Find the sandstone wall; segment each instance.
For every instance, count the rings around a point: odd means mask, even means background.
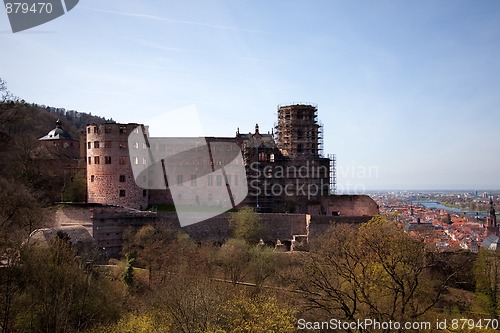
[[[145,209],[148,205],[147,190],[138,187],[134,179],[131,164],[131,157],[129,153],[128,141],[128,137],[131,132],[136,130],[141,125],[135,124],[111,124],[107,123],[99,126],[95,125],[88,125],[86,129],[86,140],[88,203],[95,203],[115,205],[136,208],[141,208]],[[134,150],[141,151],[147,148],[138,143],[136,147],[129,147]],[[144,163],[139,159],[133,163]]]
[[[374,216],[379,214],[379,207],[372,198],[367,195],[332,195],[334,196],[324,197],[323,200],[323,204],[326,209],[326,215],[352,216]]]
[[[312,215],[308,228],[308,235],[309,240],[316,238],[324,234],[332,225],[339,224],[360,224],[368,222],[373,216],[334,216],[316,215]]]

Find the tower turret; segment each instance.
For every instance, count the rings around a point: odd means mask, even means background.
[[[317,117],[317,106],[306,104],[295,104],[279,106],[278,111],[278,123],[276,127],[277,141],[278,147],[285,156],[289,156],[293,158],[300,158],[313,159],[320,156],[321,144],[321,126],[318,122]]]

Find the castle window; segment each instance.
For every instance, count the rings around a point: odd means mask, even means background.
[[[125,197],[126,193],[125,190],[119,190],[119,196],[121,197]]]
[[[91,157],[88,157],[88,164],[91,165]]]
[[[119,127],[119,133],[121,134],[125,134],[126,132],[126,126],[123,125]]]
[[[139,158],[138,157],[134,157],[133,161],[134,159],[134,164],[137,165],[139,164]]]
[[[138,142],[134,142],[133,148],[138,149],[139,147],[139,143]]]
[[[126,164],[126,156],[120,156],[119,159],[119,164],[122,165]]]
[[[105,156],[105,164],[111,164],[111,156]]]
[[[87,133],[90,134],[91,133],[91,129],[89,126],[87,129]]]
[[[91,182],[94,182],[95,177],[93,176],[95,175],[91,175]]]
[[[197,178],[196,175],[191,175],[191,186],[196,186],[197,182]]]
[[[88,149],[91,149],[91,142],[88,142],[87,147],[88,145]]]
[[[213,186],[213,177],[212,175],[208,175],[207,178],[207,182],[208,186]]]
[[[100,164],[100,161],[99,156],[94,156],[94,164]]]
[[[177,184],[178,186],[182,186],[183,180],[183,175],[177,175]]]
[[[143,165],[147,165],[147,159],[143,157],[142,162]]]
[[[98,128],[99,127],[95,126],[93,131],[94,133],[98,133]]]
[[[138,134],[139,132],[139,127],[136,127],[134,131],[134,132]]]
[[[147,190],[143,190],[143,197],[146,197],[147,195]]]
[[[112,131],[112,130],[111,126],[106,126],[105,129],[105,133],[111,133]]]
[[[216,175],[216,186],[221,186],[222,184],[222,176],[220,175]]]
[[[112,148],[112,144],[111,141],[105,141],[105,148]]]
[[[99,141],[95,141],[94,144],[94,148],[99,148]]]
[[[119,178],[119,182],[125,182],[125,175],[120,175]]]
[[[119,145],[119,148],[124,149],[128,148],[127,147],[127,142],[125,141],[121,141]]]
[[[270,154],[270,162],[274,163],[275,161],[275,155],[274,154]]]

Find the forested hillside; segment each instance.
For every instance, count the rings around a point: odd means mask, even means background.
[[[87,113],[55,107],[35,104],[25,101],[9,92],[6,83],[0,77],[0,133],[4,136],[21,136],[33,138],[39,138],[47,134],[47,132],[54,128],[56,120],[60,119],[62,123],[62,127],[70,133],[74,138],[78,139],[80,132],[84,129],[86,125],[92,123],[101,124],[107,121],[113,122],[113,119],[107,119]]]

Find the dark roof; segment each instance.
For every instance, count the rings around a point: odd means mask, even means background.
[[[30,242],[45,246],[50,242],[50,240],[56,237],[58,232],[62,232],[69,236],[69,240],[73,245],[79,242],[86,243],[93,243],[94,241],[88,230],[84,227],[80,225],[76,225],[74,226],[65,226],[49,228],[43,228],[34,230],[30,235]]]
[[[61,127],[61,121],[58,119],[56,122],[56,128],[55,128],[48,133],[48,134],[38,140],[68,140],[77,141],[73,138],[72,138],[70,134]]]

